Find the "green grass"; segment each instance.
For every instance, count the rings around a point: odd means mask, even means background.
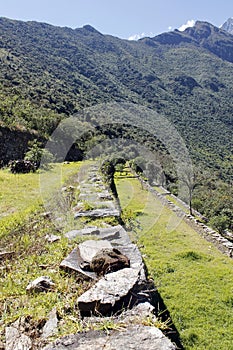
[[[19,175],[16,183],[14,180],[14,176],[6,171],[1,171],[1,175],[5,182],[5,186],[1,185],[2,197],[8,202],[10,208],[14,203],[14,213],[0,220],[1,249],[14,252],[13,258],[0,261],[0,336],[4,340],[4,327],[22,316],[30,317],[32,329],[36,330],[46,319],[51,310],[55,306],[62,320],[58,335],[63,335],[78,331],[82,328],[76,304],[77,297],[90,286],[89,282],[81,281],[77,275],[59,270],[59,265],[64,258],[83,238],[78,238],[71,243],[62,235],[63,231],[59,230],[55,222],[44,214],[45,209],[43,203],[51,197],[55,197],[59,193],[58,189],[65,185],[76,184],[77,176],[81,163],[70,163],[56,166],[52,171],[41,174],[35,174]],[[42,275],[50,277],[55,284],[55,289],[49,293],[26,294],[27,283]],[[48,243],[45,236],[49,234],[61,235],[61,239],[53,243]],[[43,176],[44,191],[41,199],[41,188],[39,180]],[[11,185],[11,194],[8,199],[8,189]],[[85,225],[84,221],[79,225]],[[25,188],[27,193],[25,197]]]
[[[13,231],[1,241],[3,247],[7,245],[7,248],[15,252],[13,260],[11,259],[2,262],[2,267],[0,271],[0,287],[1,291],[0,300],[0,313],[1,317],[0,330],[0,334],[4,335],[4,326],[13,322],[21,316],[25,317],[30,316],[34,323],[40,323],[47,318],[49,312],[54,306],[63,320],[62,328],[58,330],[62,335],[78,331],[80,327],[79,317],[77,312],[76,303],[77,297],[89,287],[89,282],[80,281],[76,275],[71,273],[69,274],[59,269],[59,265],[64,258],[77,244],[84,239],[80,238],[71,243],[66,238],[62,237],[61,240],[53,243],[46,242],[46,234],[58,234],[57,229],[49,219],[42,216],[37,212],[30,215],[28,219],[17,230]],[[55,284],[55,289],[47,293],[41,293],[27,294],[26,289],[27,283],[40,276],[49,276]]]
[[[8,169],[0,170],[0,238],[16,227],[20,226],[29,215],[40,208],[64,183],[69,178],[78,172],[81,163],[72,163],[66,164],[60,163],[62,164],[55,164],[53,168],[49,171],[47,171],[25,174],[12,174]]]
[[[12,186],[12,191],[18,191],[21,200],[17,197],[18,203],[15,213],[0,220],[1,249],[14,252],[13,258],[4,259],[0,260],[0,341],[4,341],[4,328],[22,316],[30,319],[31,336],[38,339],[38,330],[45,322],[51,310],[56,307],[60,320],[58,333],[54,338],[83,330],[99,328],[107,329],[111,328],[111,321],[108,325],[105,320],[101,324],[89,326],[82,323],[77,305],[77,298],[90,287],[93,282],[85,281],[74,273],[66,273],[59,268],[60,263],[72,250],[80,242],[87,239],[94,239],[90,236],[80,237],[71,242],[63,236],[65,230],[82,228],[88,225],[106,226],[106,222],[113,225],[119,224],[114,218],[109,218],[92,220],[88,218],[82,218],[78,221],[74,219],[66,226],[60,229],[54,220],[44,214],[45,209],[42,202],[50,199],[51,195],[53,204],[61,202],[72,217],[72,202],[67,202],[65,196],[69,195],[69,191],[57,191],[62,186],[74,185],[74,196],[77,192],[77,174],[79,170],[85,173],[85,169],[80,170],[81,163],[62,165],[62,179],[59,166],[48,173],[43,173],[43,180],[44,188],[42,201],[39,190],[35,190],[34,186],[38,186],[39,174],[29,174],[29,176],[20,175],[17,185],[12,180],[13,175],[5,171],[1,173],[11,181],[7,184]],[[27,294],[26,289],[28,283],[41,275],[50,277],[55,284],[54,290],[47,293],[39,293]],[[23,181],[27,181],[28,200],[22,204],[24,194],[17,190],[23,187]],[[62,239],[53,243],[48,243],[46,237],[51,234],[60,235]],[[31,196],[30,189],[37,195]],[[2,186],[2,193],[7,193]],[[91,162],[84,162],[85,166]],[[12,192],[12,199],[15,197]],[[8,200],[11,205],[10,198]]]
[[[186,349],[196,349],[201,350],[212,349],[233,349],[233,261],[219,252],[213,245],[203,239],[183,221],[178,218],[155,197],[141,188],[140,183],[135,179],[124,179],[116,178],[116,185],[122,207],[126,213],[140,213],[136,218],[137,222],[136,237],[143,253],[150,275],[153,279],[171,315],[173,322],[181,335],[181,339]]]
[[[24,174],[12,174],[8,169],[0,170],[0,218],[1,218],[25,209],[29,207],[42,199],[41,192],[41,188],[45,193],[45,188],[49,197],[52,193],[52,192],[64,183],[67,177],[78,171],[80,163],[71,163],[69,164],[57,164],[49,171]]]
[[[183,211],[184,213],[189,214],[189,210],[187,206],[183,205],[181,202],[171,195],[167,194],[166,195],[164,191],[161,187],[157,186],[153,186],[153,189],[157,191],[160,194],[164,194],[164,197],[168,200],[169,200]]]
[[[179,201],[178,199],[177,201],[175,197],[174,199],[174,197],[170,195],[166,195],[165,197],[168,201],[169,200],[183,211],[184,213],[189,214],[190,214],[188,207],[187,207],[180,202]]]
[[[132,237],[137,241],[142,250],[150,274],[153,278],[166,305],[171,314],[172,320],[179,331],[186,349],[232,349],[233,331],[232,313],[233,301],[232,293],[233,279],[233,263],[203,239],[185,223],[181,221],[168,209],[162,206],[159,200],[143,190],[138,180],[131,178],[117,178],[116,183],[123,210],[123,217],[133,229]],[[30,196],[30,177],[21,176],[28,181],[27,191],[30,199],[21,206],[21,201],[16,207],[15,213],[0,220],[0,230],[4,227],[7,234],[1,236],[1,247],[15,252],[14,259],[1,261],[0,278],[0,333],[4,342],[4,327],[22,316],[30,316],[35,328],[45,320],[50,311],[55,305],[62,320],[59,327],[59,336],[76,332],[85,329],[80,319],[76,303],[78,296],[90,287],[90,283],[81,281],[75,274],[67,274],[59,269],[60,262],[76,245],[81,239],[71,243],[63,236],[60,241],[51,244],[46,241],[46,234],[59,234],[56,224],[43,215],[44,209],[38,195]],[[72,184],[75,179],[73,175],[79,168],[79,164],[64,165],[64,172],[61,181],[60,170],[54,173],[44,174],[45,189],[43,198],[49,197],[62,184]],[[52,292],[36,294],[26,294],[26,286],[30,281],[42,275],[50,276],[55,284],[55,288]],[[75,226],[95,225],[99,226],[103,225],[103,220],[99,219],[94,221],[84,218]],[[103,329],[108,329],[119,327],[103,319],[102,324],[95,327]],[[19,188],[12,180],[13,175],[3,172],[11,181],[12,191]],[[105,219],[104,223],[117,224],[114,219]],[[39,178],[39,174],[29,174],[33,181]],[[2,224],[8,219],[8,226]],[[148,323],[155,322],[150,320],[143,321]],[[4,194],[4,185],[1,188]]]

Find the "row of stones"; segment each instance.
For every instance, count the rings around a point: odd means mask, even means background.
[[[71,241],[81,236],[87,237],[95,235],[95,239],[85,241],[77,246],[60,264],[60,268],[73,272],[85,279],[93,280],[94,284],[77,299],[77,304],[84,323],[87,316],[89,321],[97,324],[103,321],[103,317],[114,322],[118,331],[99,332],[92,331],[64,337],[45,347],[44,350],[61,349],[78,349],[87,350],[91,348],[100,349],[104,348],[109,349],[123,349],[127,348],[136,349],[164,349],[176,349],[169,339],[168,340],[158,328],[142,325],[142,319],[150,318],[152,320],[156,318],[152,304],[152,300],[155,290],[154,285],[147,280],[141,255],[136,245],[131,242],[127,233],[121,225],[102,228],[89,227],[79,230],[71,230],[64,235]],[[80,181],[80,201],[75,208],[75,218],[86,216],[93,217],[120,216],[119,209],[115,209],[114,199],[102,181],[101,177],[96,174],[97,169],[93,168],[86,175],[86,179]],[[19,319],[12,325],[6,328],[6,350],[21,349],[28,350],[32,348],[32,340],[20,330],[20,323],[24,321]],[[56,286],[47,276],[41,276],[27,285],[27,292],[42,292],[51,290]],[[58,322],[56,307],[48,314],[48,320],[43,327],[41,339],[46,339],[57,332]],[[90,210],[83,210],[83,203],[86,199],[94,209]],[[59,239],[59,236],[46,236],[47,240],[52,243]],[[99,204],[99,199],[104,208],[96,208]],[[119,329],[119,324],[124,325],[124,330]]]
[[[147,317],[154,318],[154,308],[151,303],[155,289],[154,284],[148,281],[146,277],[143,261],[138,247],[132,243],[127,233],[121,225],[102,228],[94,227],[87,227],[81,230],[73,230],[64,234],[68,239],[72,240],[79,236],[95,236],[95,240],[87,240],[80,244],[61,262],[60,267],[64,269],[73,271],[85,278],[92,279],[96,283],[78,298],[77,302],[81,315],[96,324],[101,321],[104,315],[107,321],[110,317],[116,325],[123,324],[127,328],[109,332],[97,331],[92,331],[64,337],[47,346],[44,350],[61,349],[77,349],[87,350],[92,348],[99,349],[146,349],[176,349],[175,345],[157,328],[142,325],[142,319]],[[87,175],[87,179],[80,181],[80,200],[87,200],[94,207],[99,204],[96,198],[101,198],[106,208],[88,210],[82,211],[82,203],[77,203],[75,218],[86,216],[92,217],[120,216],[120,210],[115,208],[115,203],[111,195],[105,187],[100,176],[96,174],[97,168],[93,167]]]
[[[163,204],[167,206],[179,217],[185,219],[188,224],[190,225],[198,232],[208,241],[212,243],[223,253],[227,255],[232,258],[233,256],[233,242],[224,237],[219,233],[200,221],[200,220],[192,215],[186,213],[179,207],[173,203],[173,202],[166,198],[166,195],[171,194],[165,190],[164,193],[159,193],[154,189],[147,183],[141,179],[140,180],[145,188],[146,187],[152,193],[158,197]],[[229,235],[229,239],[233,240],[233,236]],[[198,213],[198,217],[202,217],[200,213]],[[186,204],[182,202],[182,205],[186,206]]]
[[[74,208],[74,217],[77,219],[81,217],[99,218],[110,217],[108,216],[119,217],[120,215],[120,211],[117,207],[116,203],[112,194],[111,194],[101,178],[100,174],[97,173],[98,169],[95,165],[89,169],[84,179],[80,178],[78,189],[80,191],[79,200],[80,200]],[[85,209],[85,202],[90,208]]]

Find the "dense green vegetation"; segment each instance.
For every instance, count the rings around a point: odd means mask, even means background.
[[[192,154],[197,160],[223,172],[231,160],[232,107],[232,36],[206,23],[198,22],[195,28],[187,29],[184,33],[178,32],[166,33],[152,39],[143,39],[137,42],[130,42],[103,35],[88,25],[80,29],[59,28],[39,23],[13,21],[1,18],[0,23],[0,32],[1,36],[0,49],[1,68],[0,72],[1,94],[0,116],[2,121],[10,126],[19,125],[38,130],[47,135],[54,129],[61,118],[74,113],[83,108],[103,102],[126,100],[149,106],[170,119],[178,129],[186,141]]]
[[[148,269],[149,275],[153,278],[161,296],[171,315],[172,319],[180,334],[183,345],[188,350],[195,349],[202,350],[213,349],[220,350],[231,349],[233,340],[232,297],[232,281],[233,264],[232,260],[222,255],[213,245],[206,241],[197,233],[168,209],[161,204],[159,200],[150,193],[142,189],[138,180],[124,176],[116,176],[116,185],[121,205],[123,209],[123,216],[133,229],[134,237],[141,249]],[[134,214],[134,221],[130,220]]]
[[[232,202],[229,196],[232,179],[232,112],[233,108],[232,95],[233,86],[232,77],[232,55],[233,39],[232,35],[207,23],[197,22],[194,28],[189,28],[183,32],[176,31],[162,34],[154,38],[145,38],[136,42],[132,42],[101,34],[89,25],[79,29],[61,28],[41,23],[16,21],[0,18],[0,87],[0,123],[11,128],[36,130],[38,135],[48,138],[61,120],[88,107],[94,106],[105,102],[130,102],[136,105],[143,105],[170,120],[185,141],[194,164],[195,172],[199,177],[199,169],[204,170],[205,177],[202,176],[202,183],[195,187],[193,206],[209,218],[227,222],[227,228],[232,226]],[[97,130],[85,134],[75,145],[81,152],[70,152],[69,157],[73,160],[81,159],[95,144],[103,154],[112,147],[109,141],[101,148],[100,143],[107,138],[130,139],[135,141],[135,147],[122,145],[121,155],[129,160],[139,156],[138,144],[142,144],[157,153],[165,174],[165,185],[176,195],[178,180],[174,164],[165,145],[146,131],[131,125],[122,125],[119,115],[112,116],[111,112],[109,126],[99,128],[98,124],[106,121],[106,116],[102,117],[100,112],[93,118],[84,113],[83,120],[78,112],[78,117],[87,131],[90,122],[97,126]],[[143,125],[142,116],[134,114],[135,125]],[[208,187],[209,177],[215,181],[215,189]],[[112,119],[119,121],[119,125],[112,125]]]

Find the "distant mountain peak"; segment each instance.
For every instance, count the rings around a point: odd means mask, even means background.
[[[231,34],[233,34],[233,17],[230,17],[220,28],[226,31]]]
[[[93,27],[91,25],[87,24],[88,25],[85,25],[81,28],[89,32],[97,34],[99,34],[103,35]]]

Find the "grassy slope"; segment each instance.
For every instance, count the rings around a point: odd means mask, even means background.
[[[46,172],[15,175],[10,173],[8,169],[0,170],[0,238],[11,228],[13,228],[19,224],[22,224],[24,219],[31,213],[35,211],[46,198],[50,197],[55,190],[61,187],[65,180],[74,173],[78,171],[79,167],[78,163],[71,163],[69,164],[56,164],[51,170]]]
[[[143,246],[142,250],[149,273],[153,277],[161,295],[181,336],[185,349],[212,349],[233,349],[233,316],[232,312],[233,302],[232,290],[233,282],[233,261],[223,255],[214,247],[204,240],[184,222],[178,219],[154,197],[143,190],[137,179],[117,179],[116,184],[122,206],[126,213],[134,212],[138,213],[137,220],[140,224],[141,228],[137,230],[138,243]],[[167,227],[173,228],[171,232]]]
[[[41,179],[43,179],[43,182],[48,184],[47,187],[47,191],[48,197],[59,185],[61,186],[63,180],[72,174],[73,172],[77,172],[78,167],[77,163],[71,163],[69,164],[57,164],[49,171],[40,173],[16,174],[12,174],[8,169],[0,170],[0,218],[16,212],[25,209],[36,202],[41,200]]]
[[[0,170],[0,188],[1,198],[0,207],[6,216],[0,220],[0,227],[1,249],[14,252],[14,259],[1,261],[0,280],[0,339],[2,334],[4,339],[4,327],[21,316],[28,316],[32,317],[31,327],[37,328],[47,316],[49,311],[55,306],[64,321],[63,326],[59,333],[64,335],[79,330],[80,325],[75,307],[76,298],[87,287],[85,283],[78,283],[75,275],[65,273],[59,269],[59,265],[62,260],[72,249],[76,245],[76,241],[71,244],[66,237],[52,244],[47,242],[45,236],[49,234],[59,234],[57,228],[51,220],[42,214],[45,210],[42,204],[40,179],[44,185],[45,197],[49,197],[65,183],[69,183],[71,178],[78,172],[81,163],[61,164],[57,164],[51,171],[42,173],[14,175],[5,170]],[[55,291],[41,294],[35,294],[28,296],[25,289],[30,280],[43,275],[49,276],[56,283]]]
[[[67,273],[59,268],[60,263],[72,250],[80,242],[91,237],[79,237],[71,242],[61,234],[67,229],[59,229],[55,221],[44,215],[45,207],[35,204],[42,201],[40,195],[39,174],[19,175],[15,182],[15,176],[5,171],[0,171],[1,176],[8,179],[7,185],[1,187],[2,201],[7,200],[10,208],[14,205],[16,212],[0,220],[0,249],[14,252],[13,258],[0,260],[0,343],[4,342],[5,326],[10,324],[22,316],[29,319],[30,326],[27,334],[36,340],[32,348],[41,349],[42,344],[37,345],[39,332],[53,307],[55,307],[61,319],[59,325],[58,334],[53,338],[83,330],[96,328],[107,329],[115,326],[111,323],[107,324],[104,320],[102,325],[82,324],[77,307],[77,298],[90,287],[91,282],[82,280],[74,273]],[[54,190],[70,184],[77,186],[77,175],[79,171],[85,173],[85,168],[80,169],[82,163],[70,163],[61,167],[57,165],[52,171],[42,174],[41,182],[44,186],[45,198],[54,194]],[[39,276],[49,276],[55,284],[54,290],[48,293],[30,294],[25,293],[27,284]],[[95,225],[103,225],[103,220],[98,219],[91,222],[87,219],[80,220],[67,223],[74,225],[68,229],[84,228],[87,223]],[[48,243],[46,236],[52,234],[62,236],[58,242]],[[55,199],[59,199],[59,192],[63,199],[64,192],[55,191]],[[108,222],[116,225],[117,221],[105,218],[104,223]],[[8,198],[8,188],[11,184],[11,197]],[[64,208],[70,210],[72,206]],[[27,197],[23,194],[27,191]]]

